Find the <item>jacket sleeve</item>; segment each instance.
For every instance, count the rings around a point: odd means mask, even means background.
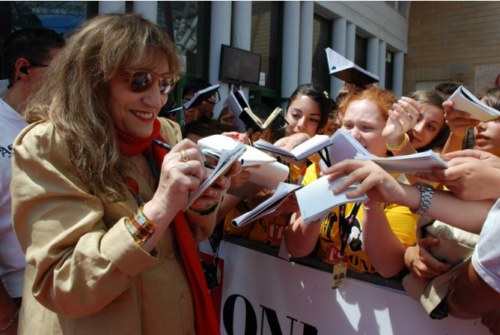
[[[136,245],[123,223],[124,217],[105,223],[106,208],[99,198],[90,194],[77,175],[76,170],[70,162],[67,147],[61,143],[52,126],[45,124],[36,124],[28,127],[17,137],[14,147],[12,182],[13,214],[14,228],[22,248],[26,255],[27,267],[25,279],[27,285],[31,285],[32,294],[45,307],[61,315],[79,317],[96,313],[116,299],[129,288],[136,277],[142,272],[158,263],[158,259],[152,256]],[[127,209],[126,203],[116,205]],[[132,208],[125,215],[131,214]]]

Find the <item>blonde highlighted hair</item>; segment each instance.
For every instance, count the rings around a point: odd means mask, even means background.
[[[69,147],[70,157],[84,183],[88,186],[91,193],[105,199],[117,199],[125,191],[124,180],[126,166],[119,152],[115,135],[115,129],[109,111],[109,96],[108,81],[123,70],[151,70],[155,61],[162,57],[168,62],[171,75],[177,77],[181,69],[181,64],[174,44],[163,30],[149,21],[135,14],[108,14],[98,16],[85,22],[70,38],[66,46],[51,64],[46,73],[47,79],[44,85],[27,108],[25,115],[27,122],[48,121],[54,124],[57,132]]]

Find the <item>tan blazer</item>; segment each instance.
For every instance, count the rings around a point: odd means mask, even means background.
[[[139,248],[123,224],[124,217],[131,216],[137,207],[135,200],[128,193],[121,202],[103,203],[97,197],[89,194],[87,188],[79,178],[69,159],[68,149],[50,123],[35,123],[25,128],[15,141],[14,148],[12,182],[14,227],[27,261],[19,329],[19,334],[194,334],[194,316],[191,293],[173,238],[172,228],[168,229],[158,244],[154,256]],[[180,130],[172,121],[162,119],[162,134],[171,145],[180,141]],[[129,174],[137,180],[142,198],[146,201],[152,197],[153,191],[135,170]]]

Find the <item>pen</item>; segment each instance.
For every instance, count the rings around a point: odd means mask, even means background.
[[[153,139],[153,143],[163,148],[168,150],[172,150],[173,146],[170,145],[164,142],[157,139]],[[205,161],[204,164],[204,166],[211,169],[215,169],[215,166]],[[214,158],[216,158],[215,156],[203,150],[202,151],[203,155]]]

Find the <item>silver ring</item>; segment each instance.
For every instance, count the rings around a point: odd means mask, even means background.
[[[182,150],[180,153],[181,157],[181,161],[183,162],[187,162],[189,159],[187,155],[187,154],[186,150]]]

